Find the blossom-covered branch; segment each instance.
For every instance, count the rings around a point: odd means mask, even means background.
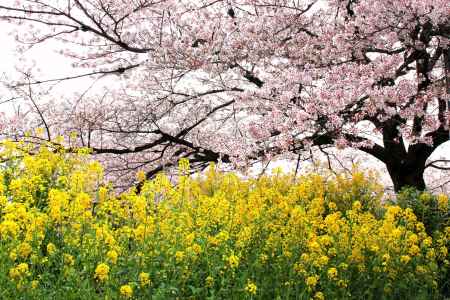
[[[428,159],[437,148],[449,140],[448,77],[449,72],[450,5],[447,0],[405,1],[400,3],[386,0],[328,1],[305,0],[292,2],[271,0],[137,1],[102,0],[84,1],[10,1],[0,4],[0,18],[14,24],[20,52],[40,44],[50,45],[73,62],[76,72],[65,77],[41,78],[31,69],[27,74],[28,81],[18,79],[8,85],[19,93],[29,84],[41,87],[58,82],[86,77],[111,83],[103,94],[80,95],[39,105],[39,111],[31,107],[27,116],[36,116],[34,123],[31,119],[27,126],[38,126],[45,119],[52,136],[62,133],[78,132],[77,143],[94,149],[107,163],[107,168],[118,178],[126,178],[137,169],[144,169],[151,176],[158,170],[174,165],[179,158],[186,157],[204,167],[207,162],[224,159],[238,166],[267,157],[283,155],[297,159],[298,153],[317,146],[334,145],[340,149],[350,147],[368,153],[384,163],[397,191],[407,185],[425,189],[424,173]]]

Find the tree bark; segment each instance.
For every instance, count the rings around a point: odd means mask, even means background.
[[[396,162],[390,161],[385,163],[388,171],[393,183],[395,192],[397,193],[406,187],[411,187],[415,188],[419,190],[426,190],[426,185],[424,179],[424,165],[418,161],[409,161],[401,160]]]
[[[426,161],[438,144],[433,146],[423,143],[418,143],[406,146],[397,126],[403,122],[400,117],[396,116],[383,123],[383,131],[384,153],[382,160],[385,164],[394,186],[394,189],[397,194],[402,189],[406,187],[412,187],[421,190],[425,190],[426,186],[424,176]]]

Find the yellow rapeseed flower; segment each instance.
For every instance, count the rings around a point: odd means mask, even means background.
[[[246,292],[252,295],[255,295],[257,291],[257,287],[256,284],[251,281],[248,281],[247,286],[246,284],[245,290]]]
[[[103,263],[102,263],[96,266],[95,273],[94,277],[98,280],[100,281],[104,281],[108,279],[109,270],[109,266],[107,264]]]
[[[447,212],[448,210],[448,204],[449,200],[447,196],[444,194],[440,194],[437,196],[438,208],[442,211]]]
[[[315,240],[313,240],[308,243],[308,248],[309,248],[311,252],[319,252],[320,250],[320,244]]]
[[[420,199],[424,204],[428,204],[432,197],[431,194],[430,194],[426,192],[422,193],[419,197],[419,201]]]
[[[338,286],[342,288],[346,288],[348,286],[347,281],[343,280],[339,280],[337,283]]]
[[[26,276],[30,275],[29,270],[28,264],[26,263],[20,263],[15,267],[10,269],[9,271],[9,275],[11,279],[16,280],[20,279]]]
[[[229,265],[230,265],[231,268],[237,268],[239,265],[239,257],[235,256],[237,255],[232,255],[230,256],[229,256],[227,260]]]
[[[189,248],[197,255],[198,255],[202,252],[202,248],[199,244],[195,243]]]
[[[136,179],[139,181],[137,182],[142,182],[146,180],[146,175],[144,171],[141,170],[136,173]]]
[[[415,234],[411,234],[408,238],[408,242],[412,245],[417,244],[419,240],[418,236]]]
[[[316,292],[314,295],[314,300],[325,300],[325,297],[323,293],[319,291],[320,292]]]
[[[427,271],[425,267],[420,265],[416,267],[416,272],[419,274],[425,274]]]
[[[64,263],[69,266],[73,266],[74,264],[75,259],[74,258],[72,255],[66,253],[63,255],[64,261]]]
[[[401,263],[406,264],[411,260],[411,257],[407,255],[402,255],[400,258]]]
[[[409,249],[408,251],[409,255],[414,256],[416,256],[420,254],[420,248],[416,245],[412,245]]]
[[[112,264],[116,264],[118,259],[118,254],[115,250],[111,250],[109,251],[108,251],[106,255],[107,255],[108,259],[110,260]]]
[[[9,254],[9,258],[13,261],[15,261],[17,258],[17,252],[14,250],[12,250]]]
[[[333,280],[337,278],[338,272],[338,270],[334,267],[330,268],[329,268],[327,272],[328,277]]]
[[[10,268],[9,273],[9,277],[14,280],[17,279],[19,279],[21,275],[19,271],[14,267],[15,268]]]
[[[108,190],[107,188],[102,186],[98,190],[98,199],[99,203],[104,203],[106,201],[108,194]]]
[[[306,278],[306,283],[309,288],[313,288],[317,285],[319,278],[319,276],[315,275],[314,276],[310,276]]]
[[[268,255],[263,253],[263,254],[260,255],[260,260],[262,264],[265,264],[266,263],[268,259]]]
[[[32,248],[30,244],[26,242],[24,242],[20,244],[17,249],[17,253],[18,253],[20,257],[25,258],[27,258],[32,252]]]
[[[37,280],[33,280],[31,283],[31,287],[32,289],[36,289],[38,287],[39,283],[39,281]]]
[[[142,225],[136,226],[138,227],[134,229],[133,232],[135,239],[140,242],[144,241],[146,234],[146,228],[145,226],[141,224]]]
[[[143,287],[149,285],[151,281],[150,280],[150,274],[145,272],[141,272],[139,275],[139,281],[141,286]]]
[[[412,224],[415,224],[413,223],[417,222],[417,218],[414,213],[412,209],[410,208],[406,208],[404,211],[404,219],[408,222]]]
[[[426,258],[429,260],[431,260],[431,261],[435,259],[436,255],[436,254],[435,250],[431,248],[431,249],[428,250],[426,254]]]
[[[356,211],[357,211],[361,210],[362,206],[360,201],[357,201],[353,202],[352,208]]]
[[[421,222],[417,222],[416,225],[416,230],[419,232],[423,232],[425,231],[425,227],[423,223]]]
[[[319,266],[324,266],[328,264],[329,260],[329,259],[326,255],[322,255],[322,257],[321,255],[317,262]]]
[[[336,203],[333,202],[329,202],[328,205],[329,209],[333,211],[334,211],[338,208],[337,207]]]
[[[56,251],[56,246],[52,243],[48,243],[47,248],[47,252],[49,255],[53,255]]]
[[[213,286],[214,280],[214,278],[210,276],[208,276],[205,280],[205,286],[209,288]]]
[[[182,251],[176,251],[175,256],[176,262],[178,262],[178,263],[182,261],[183,261],[184,257],[185,257],[185,253]]]
[[[428,247],[430,247],[432,244],[432,238],[430,237],[425,238],[422,242],[423,246]]]
[[[125,298],[131,298],[133,294],[133,290],[131,286],[127,284],[128,285],[122,285],[120,288],[120,295]]]
[[[371,247],[370,245],[370,250],[373,252],[377,253],[380,249],[378,246],[379,245],[372,245]]]

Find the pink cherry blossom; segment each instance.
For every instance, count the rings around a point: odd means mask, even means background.
[[[73,73],[63,76],[45,77],[27,60],[17,67],[23,74],[8,87],[30,104],[20,123],[9,128],[3,128],[3,135],[17,137],[27,129],[38,126],[46,128],[47,139],[76,132],[78,136],[74,145],[90,147],[107,166],[109,174],[122,185],[129,184],[137,170],[144,169],[149,176],[173,166],[182,157],[189,158],[194,167],[205,168],[209,162],[219,160],[237,165],[290,153],[296,155],[315,147],[334,145],[338,148],[352,148],[373,156],[385,165],[396,190],[408,185],[425,188],[423,175],[426,168],[448,170],[448,164],[438,166],[426,161],[436,149],[449,140],[449,111],[450,2],[446,0],[315,0],[293,1],[267,0],[193,0],[134,1],[112,0],[75,1],[27,0],[20,1],[4,0],[0,6],[0,19],[16,25],[13,33],[17,39],[17,52],[26,54],[28,49],[42,45],[67,57],[74,65]],[[84,90],[75,95],[68,94],[62,99],[52,99],[51,88],[55,83],[89,77],[97,86],[103,82],[105,89]],[[376,143],[364,134],[368,131],[358,126],[363,122],[369,122],[383,143]]]

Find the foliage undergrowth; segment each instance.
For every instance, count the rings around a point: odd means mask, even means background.
[[[162,174],[150,181],[143,180],[140,194],[133,189],[117,196],[108,185],[102,185],[103,173],[100,164],[94,161],[83,151],[77,154],[69,154],[44,147],[31,156],[29,145],[3,142],[1,154],[3,162],[0,173],[0,298],[8,299],[235,299],[439,299],[446,286],[450,229],[447,219],[427,229],[428,222],[415,206],[407,205],[413,197],[407,191],[400,197],[399,203],[382,204],[383,192],[373,176],[355,171],[352,177],[341,176],[327,177],[311,174],[298,178],[280,172],[257,179],[244,180],[233,174],[216,172],[213,166],[204,176],[190,177],[188,164],[184,160],[180,165],[178,182],[175,186]],[[448,196],[442,195],[422,204],[436,203],[433,211],[444,216],[449,210]]]

